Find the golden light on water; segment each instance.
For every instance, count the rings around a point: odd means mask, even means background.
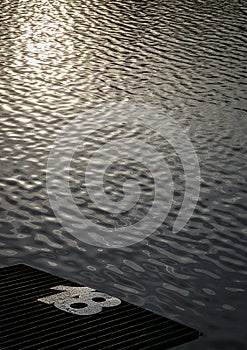
[[[32,104],[39,103],[56,103],[56,106],[74,106],[79,104],[79,109],[85,101],[93,101],[93,97],[97,98],[99,94],[106,94],[113,99],[120,89],[115,89],[115,85],[121,84],[121,90],[125,87],[125,79],[120,75],[118,69],[119,65],[124,66],[128,52],[121,49],[121,36],[114,41],[119,49],[112,54],[112,47],[113,43],[106,40],[105,31],[113,26],[109,22],[106,9],[96,2],[85,2],[83,6],[80,1],[69,1],[61,0],[53,2],[49,0],[19,0],[14,11],[10,15],[9,20],[15,23],[15,27],[5,27],[6,35],[11,39],[4,44],[8,49],[10,60],[6,63],[5,74],[6,81],[11,82],[16,94],[19,90],[23,98],[28,99]],[[20,103],[20,108],[27,109],[26,103]],[[96,6],[100,8],[99,12],[90,9]],[[128,84],[133,84],[132,80],[128,78]],[[111,56],[110,60],[106,59]]]
[[[14,63],[17,67],[22,67],[27,70],[32,74],[39,75],[39,78],[45,77],[45,78],[58,76],[61,72],[61,63],[65,58],[68,55],[72,54],[74,49],[72,40],[70,40],[68,33],[72,29],[73,21],[71,18],[67,18],[65,26],[66,12],[64,8],[62,12],[63,16],[59,16],[58,10],[47,0],[29,1],[23,0],[19,2],[17,9],[19,29],[20,36],[17,37],[14,41],[15,60]]]

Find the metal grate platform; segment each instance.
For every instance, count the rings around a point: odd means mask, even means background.
[[[198,338],[198,331],[118,299],[44,272],[25,265],[15,265],[0,270],[0,293],[1,301],[0,346],[1,350],[48,349],[109,350],[113,349],[146,350],[144,349],[162,350],[170,348]]]

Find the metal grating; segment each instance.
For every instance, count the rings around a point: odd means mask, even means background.
[[[118,299],[119,303],[116,303],[116,298],[109,297],[107,307],[103,307],[100,313],[94,307],[88,311],[97,313],[89,315],[79,315],[70,311],[82,310],[90,304],[83,303],[76,295],[69,300],[76,300],[71,304],[69,312],[56,307],[54,301],[49,304],[40,300],[49,300],[50,296],[59,295],[61,305],[66,308],[66,301],[69,297],[69,291],[62,292],[61,286],[72,287],[83,287],[77,284],[25,265],[15,265],[0,270],[1,321],[0,326],[0,334],[1,350],[48,349],[88,349],[95,350],[116,349],[143,350],[147,349],[162,350],[170,348],[198,338],[198,331]],[[107,298],[97,297],[95,291],[94,304],[99,303],[103,304]],[[60,299],[63,292],[64,299]],[[116,306],[110,304],[115,301]],[[86,290],[86,287],[78,289]]]

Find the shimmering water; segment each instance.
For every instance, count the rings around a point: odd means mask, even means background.
[[[219,350],[244,350],[247,341],[246,322],[247,259],[246,236],[246,113],[246,1],[195,1],[189,0],[157,1],[106,1],[60,0],[56,1],[38,0],[2,0],[0,4],[1,24],[0,30],[1,160],[1,239],[0,244],[1,266],[24,262],[62,276],[73,279],[198,328],[206,335],[199,341],[185,346],[184,349]],[[93,111],[106,103],[113,106],[138,103],[144,106],[148,104],[161,109],[180,124],[192,141],[200,162],[202,180],[200,197],[195,212],[184,229],[174,236],[171,229],[183,197],[183,179],[179,177],[182,165],[167,144],[151,135],[153,141],[167,156],[176,184],[174,205],[165,223],[151,236],[142,242],[122,249],[103,249],[84,244],[78,241],[61,227],[49,204],[46,187],[46,165],[50,149],[61,128],[83,111]],[[85,149],[80,149],[71,167],[73,193],[78,204],[88,217],[109,226],[129,224],[146,213],[153,196],[153,184],[149,175],[143,178],[144,168],[123,160],[108,170],[106,177],[108,194],[117,199],[122,197],[121,179],[130,175],[143,185],[142,201],[128,214],[116,217],[108,216],[93,205],[81,185],[84,165],[92,150],[97,149],[102,139],[93,133]],[[117,116],[106,113],[104,117],[116,119],[116,129],[104,130],[103,140],[113,140],[120,132],[141,138],[146,132],[140,129],[133,130],[117,125]],[[86,118],[84,127],[90,127]]]

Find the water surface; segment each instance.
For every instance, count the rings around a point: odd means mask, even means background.
[[[247,272],[246,245],[246,87],[246,6],[244,1],[194,1],[190,0],[156,1],[92,1],[2,0],[0,6],[1,21],[0,36],[0,78],[1,206],[0,252],[2,266],[23,262],[109,293],[200,329],[205,335],[200,341],[184,346],[184,349],[219,350],[245,350],[246,338],[246,276]],[[149,136],[166,156],[174,176],[176,193],[174,205],[165,223],[151,236],[139,244],[120,249],[104,249],[84,244],[65,231],[56,218],[48,200],[45,175],[49,152],[60,130],[81,112],[90,111],[105,104],[115,106],[129,104],[151,105],[161,109],[180,124],[192,141],[200,162],[202,180],[200,197],[195,212],[183,230],[176,235],[172,234],[172,224],[178,212],[184,192],[181,163],[168,144],[153,135]],[[142,202],[128,214],[116,217],[107,215],[92,204],[82,186],[83,170],[91,151],[98,148],[102,141],[112,140],[120,133],[135,137],[147,137],[142,129],[121,128],[115,115],[106,112],[104,119],[116,119],[116,127],[104,131],[103,139],[93,134],[84,150],[80,148],[71,166],[72,182],[71,186],[77,203],[88,217],[108,226],[129,224],[146,213],[153,197],[153,183],[150,176],[141,165],[124,161],[114,164],[106,175],[108,194],[117,199],[122,197],[121,180],[130,176],[140,181],[143,187]],[[90,127],[86,118],[84,127]]]

